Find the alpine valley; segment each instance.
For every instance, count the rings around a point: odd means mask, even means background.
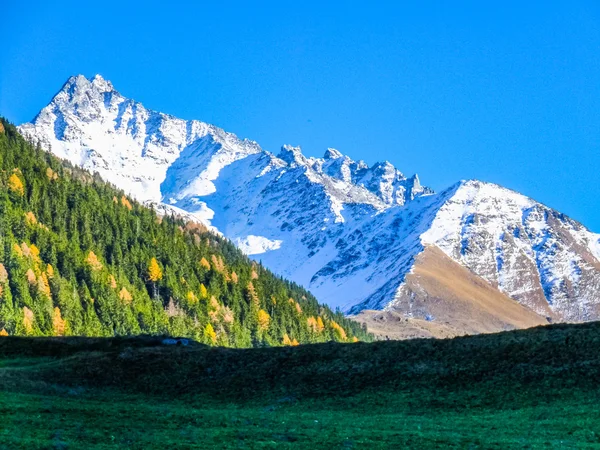
[[[370,331],[390,337],[447,336],[529,327],[552,322],[576,322],[600,319],[600,237],[568,217],[525,196],[494,184],[473,180],[459,182],[438,193],[422,185],[417,175],[407,177],[387,161],[371,165],[351,159],[331,147],[322,158],[305,157],[299,147],[284,145],[277,154],[262,149],[258,144],[201,121],[184,120],[149,109],[117,92],[110,82],[97,75],[90,80],[81,75],[70,78],[52,100],[34,119],[18,128],[23,136],[69,162],[96,173],[136,199],[164,212],[181,214],[202,223],[233,241],[242,251],[277,274],[308,288],[317,299],[368,324]]]

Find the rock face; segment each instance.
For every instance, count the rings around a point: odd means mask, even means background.
[[[355,315],[364,310],[389,310],[413,320],[437,321],[457,331],[478,332],[528,326],[546,321],[575,321],[600,319],[600,237],[566,216],[513,191],[481,181],[463,181],[438,194],[420,184],[418,176],[407,177],[387,161],[370,167],[362,161],[354,161],[335,149],[327,149],[323,158],[304,157],[299,147],[283,146],[277,155],[264,150],[254,141],[241,139],[214,126],[198,121],[187,121],[146,109],[143,105],[120,95],[109,82],[99,76],[89,79],[79,76],[70,78],[56,96],[32,121],[19,127],[23,134],[63,158],[97,173],[140,200],[165,205],[166,210],[183,210],[232,239],[241,249],[277,273],[310,288],[320,300]],[[493,297],[499,306],[484,320],[485,326],[464,325],[470,318],[459,319],[453,306],[440,309],[439,304],[462,305],[463,314],[481,318],[472,307]],[[433,288],[450,268],[454,278],[447,280],[449,287],[470,283],[471,288],[451,292]],[[419,270],[429,263],[428,276],[419,283]],[[522,321],[507,318],[513,314],[524,316]]]

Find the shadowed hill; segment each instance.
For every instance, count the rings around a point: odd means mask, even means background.
[[[2,413],[1,442],[8,448],[38,449],[55,448],[83,449],[246,448],[419,448],[597,448],[600,443],[600,414],[598,410],[600,373],[600,324],[554,325],[515,331],[442,340],[426,339],[350,344],[329,343],[290,347],[239,349],[212,347],[192,342],[185,345],[163,345],[161,337],[75,338],[42,338],[0,337],[0,409]]]
[[[188,394],[251,399],[262,399],[285,395],[306,397],[359,395],[366,390],[374,390],[382,394],[404,389],[417,390],[450,390],[489,387],[491,397],[479,401],[488,401],[496,394],[511,396],[525,393],[510,392],[509,386],[519,385],[524,389],[538,391],[576,386],[580,389],[595,389],[600,373],[600,356],[596,350],[600,340],[600,322],[575,325],[553,325],[523,330],[442,340],[428,339],[366,343],[347,345],[328,343],[305,346],[256,349],[229,349],[202,345],[192,342],[188,345],[163,345],[161,338],[151,337],[100,339],[76,338],[30,338],[6,337],[0,340],[0,358],[28,357],[59,358],[60,364],[41,365],[34,378],[57,385],[111,388],[128,391],[169,395]]]

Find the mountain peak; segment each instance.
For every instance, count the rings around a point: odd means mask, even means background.
[[[99,73],[89,79],[80,73],[79,75],[71,76],[63,86],[61,91],[69,93],[73,93],[75,90],[80,91],[87,91],[91,89],[94,89],[101,93],[115,91],[114,87],[110,81],[103,78]]]
[[[343,157],[342,153],[336,149],[332,148],[328,148],[325,153],[324,155],[324,159],[328,160],[333,159],[338,159]]]
[[[103,91],[110,91],[114,90],[114,88],[112,84],[109,80],[104,79],[100,74],[97,74],[90,80],[92,84],[100,90]]]
[[[300,146],[295,147],[287,144],[282,146],[280,153],[276,156],[291,165],[304,165],[308,164],[308,160],[303,154]]]

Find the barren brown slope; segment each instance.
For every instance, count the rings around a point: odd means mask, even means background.
[[[464,334],[490,333],[506,330],[532,327],[549,323],[546,319],[502,293],[494,286],[451,259],[438,248],[430,245],[417,257],[412,272],[408,274],[394,301],[386,311],[363,311],[354,318],[360,322],[366,323],[370,331],[383,338],[400,339],[419,337],[451,337]]]

